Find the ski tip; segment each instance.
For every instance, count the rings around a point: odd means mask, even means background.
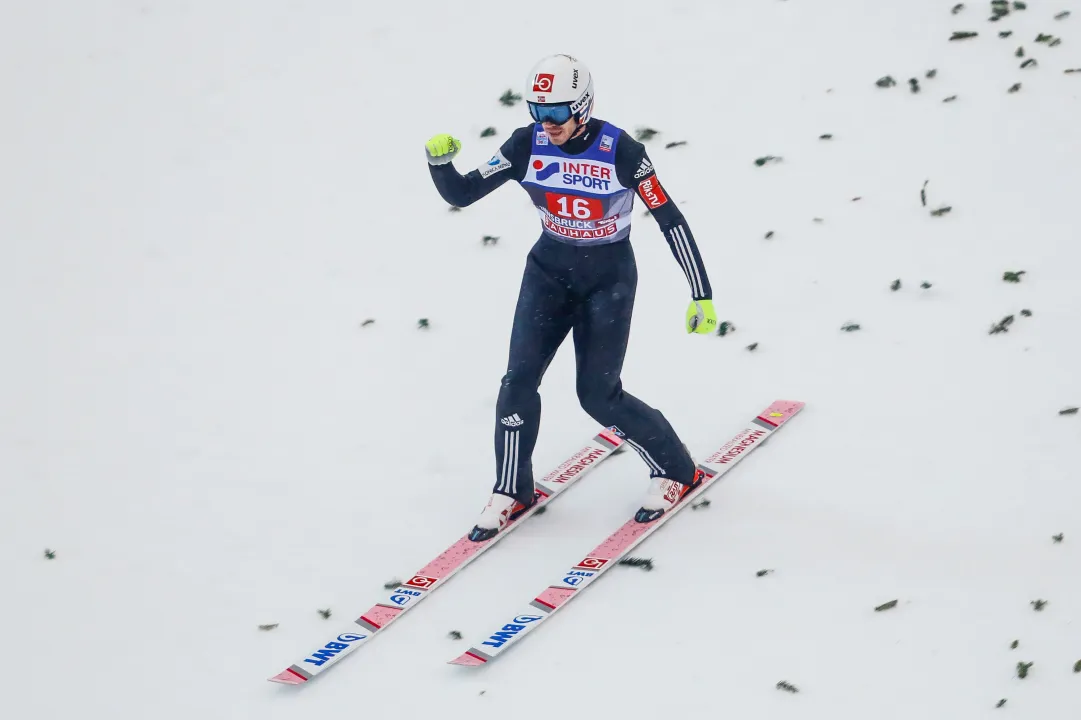
[[[805,402],[799,401],[777,400],[761,413],[758,417],[773,426],[779,426],[796,414],[805,406]]]
[[[487,660],[476,655],[470,651],[466,651],[465,653],[447,663],[451,664],[472,667],[480,666],[485,664]]]
[[[293,685],[300,685],[308,680],[304,677],[291,669],[287,669],[278,674],[268,679],[268,681],[284,684]]]

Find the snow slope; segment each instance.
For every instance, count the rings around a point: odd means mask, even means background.
[[[95,3],[7,3],[0,29],[0,326],[0,611],[0,715],[23,718],[279,718],[418,714],[446,717],[683,713],[696,717],[844,719],[1023,717],[1055,720],[1081,717],[1081,485],[1081,417],[1057,413],[1081,402],[1077,190],[1081,181],[1078,115],[1081,16],[1053,19],[1076,3],[1035,1],[996,24],[984,2],[951,14],[952,2],[867,3],[854,0],[581,4],[560,9],[510,3],[176,2],[101,0]],[[636,219],[639,297],[624,386],[666,413],[694,452],[707,452],[777,397],[809,403],[793,424],[710,493],[711,509],[681,515],[640,548],[657,569],[618,568],[500,662],[478,671],[445,665],[632,513],[647,482],[643,464],[627,453],[612,460],[375,641],[305,688],[265,682],[339,622],[371,606],[385,581],[417,569],[470,527],[492,484],[492,416],[523,259],[539,230],[525,193],[512,186],[452,215],[431,186],[421,144],[437,131],[463,137],[462,171],[484,162],[527,112],[497,102],[542,54],[573,52],[594,69],[600,118],[662,131],[648,145],[664,185],[681,204],[708,262],[720,315],[737,327],[729,337],[687,337],[681,327],[688,289],[652,219]],[[538,471],[557,462],[597,429],[576,405],[569,343],[546,376]],[[1008,333],[987,333],[1006,314],[1017,316]],[[1017,661],[1034,662],[1027,680],[1015,677]],[[1018,285],[1001,281],[1005,270],[1025,270]],[[1033,41],[1040,32],[1064,39],[1057,47]],[[1039,65],[1020,70],[1019,44]],[[963,29],[980,37],[949,43]]]

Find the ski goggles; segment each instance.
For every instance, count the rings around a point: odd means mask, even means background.
[[[528,102],[529,111],[533,119],[539,123],[549,122],[555,124],[561,125],[570,120],[573,115],[570,103],[556,104],[543,104]]]

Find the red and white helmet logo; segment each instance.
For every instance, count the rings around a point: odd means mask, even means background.
[[[552,91],[554,82],[554,74],[546,73],[540,73],[535,76],[533,84],[533,92],[542,92],[547,93]]]

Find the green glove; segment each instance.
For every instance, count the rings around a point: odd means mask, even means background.
[[[708,299],[704,299],[691,302],[686,315],[686,328],[688,333],[708,334],[714,332],[717,328],[717,318],[712,301]]]
[[[432,165],[441,165],[451,162],[454,157],[460,150],[462,146],[460,141],[448,134],[438,134],[429,139],[426,144],[426,153],[428,163]]]

